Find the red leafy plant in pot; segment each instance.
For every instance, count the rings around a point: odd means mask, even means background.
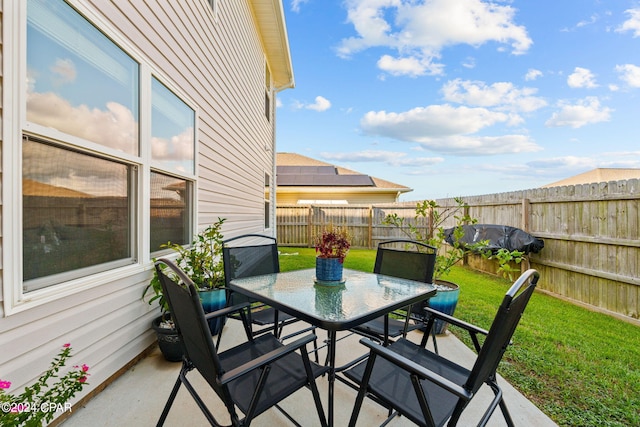
[[[346,228],[329,225],[320,233],[314,237],[314,245],[319,258],[338,258],[342,264],[351,246],[350,241],[351,236]]]

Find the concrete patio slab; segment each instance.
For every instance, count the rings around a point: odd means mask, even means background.
[[[165,361],[158,349],[134,366],[83,407],[75,410],[72,416],[61,424],[65,427],[76,427],[155,426],[179,372],[181,364]],[[499,377],[499,383],[503,389],[506,402],[516,425],[543,427],[557,425],[503,379]],[[187,391],[183,386],[179,392],[167,419],[165,426],[188,426],[193,427],[207,425],[207,421]],[[310,392],[304,388],[284,401],[281,406],[303,426],[318,426],[319,422]],[[451,334],[438,336],[438,347],[441,354],[469,368],[475,359],[475,354]],[[338,381],[335,388],[335,426],[347,426],[356,395],[354,390]],[[192,371],[188,376],[214,415],[223,423],[228,423],[225,410],[204,380],[196,371]],[[472,402],[460,421],[459,426],[476,425],[493,396],[489,388],[485,386]],[[338,364],[346,362],[365,352],[365,348],[358,342],[359,336],[351,335],[338,342],[337,350]],[[358,421],[358,426],[380,425],[386,418],[386,410],[366,399]],[[278,410],[272,409],[255,419],[252,425],[269,427],[292,425]],[[223,334],[222,349],[239,343],[244,338],[239,321],[228,321]],[[322,377],[317,380],[325,411],[327,408],[327,379]],[[502,426],[506,424],[498,408],[489,421],[489,426]],[[404,417],[397,417],[389,425],[394,426],[414,425]],[[422,336],[418,330],[408,335],[412,341],[419,342]],[[323,340],[327,337],[325,331],[317,330],[318,339]],[[321,350],[321,361],[327,352]],[[291,325],[287,331],[292,332]]]

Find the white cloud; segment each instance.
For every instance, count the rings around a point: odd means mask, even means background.
[[[303,4],[308,2],[308,0],[291,0],[291,10],[297,13],[298,12],[300,11],[300,6]]]
[[[563,169],[569,169],[573,170],[578,169],[588,169],[595,168],[597,164],[595,160],[589,157],[565,156],[563,157],[559,157],[536,160],[526,163],[530,166],[539,169],[548,169],[552,170]]]
[[[514,119],[511,115],[482,108],[454,107],[446,104],[420,107],[401,113],[388,113],[384,111],[369,111],[361,120],[361,128],[365,134],[381,136],[403,141],[420,143],[425,149],[445,153],[454,153],[460,155],[481,155],[535,151],[541,149],[526,136],[518,135],[507,135],[494,137],[469,135],[477,132],[489,126],[499,123],[508,123]]]
[[[325,98],[321,96],[317,96],[315,99],[315,103],[306,106],[307,109],[315,110],[320,112],[328,110],[331,106],[331,105],[330,101]]]
[[[597,14],[593,14],[588,20],[584,20],[577,23],[576,26],[578,28],[583,27],[594,24],[595,23],[599,20],[599,16]]]
[[[435,64],[429,60],[426,60],[415,57],[395,58],[389,55],[383,55],[377,63],[378,68],[392,75],[397,76],[406,75],[412,77],[416,77],[427,74],[434,75],[438,75],[442,74],[443,66],[442,64]]]
[[[314,110],[320,112],[328,110],[331,106],[331,102],[325,98],[321,96],[316,96],[314,104],[306,104],[296,101],[294,104],[294,108],[299,109],[307,109]]]
[[[567,84],[572,88],[594,88],[598,86],[595,81],[595,76],[590,70],[580,67],[576,67],[571,75],[568,76],[567,80]]]
[[[542,150],[543,149],[527,136],[515,135],[485,136],[475,136],[457,135],[441,138],[434,138],[424,142],[422,144],[425,149],[443,153],[454,154],[460,156],[480,156],[534,152]]]
[[[77,73],[75,65],[71,59],[63,59],[59,58],[55,60],[55,64],[50,67],[50,70],[52,74],[52,79],[55,86],[72,83],[76,80]]]
[[[462,104],[484,107],[494,107],[505,110],[513,111],[532,112],[547,105],[547,103],[543,98],[534,96],[538,90],[534,88],[518,88],[509,82],[496,82],[489,86],[485,82],[456,79],[446,83],[442,88],[445,100]]]
[[[558,127],[569,126],[573,128],[579,128],[588,124],[609,121],[612,110],[611,108],[601,106],[597,97],[587,97],[573,104],[563,101],[559,102],[560,111],[553,114],[551,118],[544,124],[549,127]]]
[[[407,158],[407,153],[378,150],[365,150],[360,152],[340,153],[330,153],[326,152],[320,153],[321,157],[327,160],[343,162],[381,162],[393,167],[421,167],[428,166],[440,163],[445,160],[441,157],[411,157]]]
[[[437,137],[474,133],[486,127],[502,122],[506,122],[509,118],[507,114],[496,112],[483,108],[453,107],[445,103],[444,105],[433,105],[425,107],[417,107],[411,110],[400,113],[381,111],[375,112],[370,110],[361,120],[361,127],[365,133],[393,138],[407,141],[420,142],[426,138]]]
[[[462,62],[462,66],[469,69],[472,69],[476,67],[476,62],[475,58],[471,57],[468,57]]]
[[[75,106],[55,93],[29,93],[27,99],[27,120],[47,126],[75,136],[107,146],[124,152],[131,153],[137,141],[138,124],[131,110],[116,102],[107,102],[105,110],[90,108],[86,105]]]
[[[541,159],[527,163],[527,165],[536,169],[558,171],[556,170],[571,171],[585,171],[597,168],[640,168],[640,152],[614,152],[600,153],[596,156],[589,157],[565,156],[545,159]]]
[[[625,64],[623,65],[616,65],[615,69],[620,75],[620,79],[625,82],[629,86],[635,88],[640,88],[640,66],[629,64]]]
[[[357,36],[343,39],[338,47],[338,55],[345,58],[372,47],[382,47],[397,51],[398,55],[394,58],[390,55],[384,55],[378,63],[382,69],[396,75],[441,75],[444,65],[437,62],[444,47],[463,44],[477,47],[492,41],[504,45],[510,45],[513,54],[521,54],[526,52],[532,43],[524,27],[514,24],[515,9],[509,6],[483,2],[479,0],[433,0],[422,2],[410,0],[347,0],[348,19],[354,26]]]
[[[529,69],[526,74],[525,76],[525,80],[528,81],[532,81],[537,79],[538,78],[543,76],[543,74],[540,70],[534,69]]]
[[[630,31],[633,33],[633,37],[640,37],[640,8],[634,9],[629,9],[624,12],[629,15],[629,19],[623,22],[621,26],[616,29],[617,32],[623,32]]]

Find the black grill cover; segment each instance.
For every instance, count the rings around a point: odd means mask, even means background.
[[[524,252],[525,254],[532,253],[538,253],[544,246],[543,240],[535,237],[520,229],[509,226],[490,224],[475,224],[471,225],[464,225],[463,228],[465,232],[463,237],[459,241],[462,246],[469,245],[487,240],[489,245],[484,248],[495,252],[503,248],[511,251],[515,250]],[[454,228],[445,229],[445,241],[451,245],[453,244],[453,234]]]

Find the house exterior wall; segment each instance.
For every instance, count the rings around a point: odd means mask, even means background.
[[[94,24],[106,34],[125,38],[134,51],[132,56],[139,56],[196,105],[197,175],[195,227],[202,229],[220,217],[227,218],[223,232],[227,238],[247,231],[275,235],[275,228],[264,230],[265,171],[275,178],[273,147],[274,124],[265,117],[265,51],[250,0],[218,1],[215,17],[206,0],[144,1],[69,0],[69,4],[100,18]],[[75,400],[82,397],[113,375],[156,341],[149,325],[159,310],[140,299],[152,273],[151,253],[140,253],[136,264],[100,275],[100,283],[52,297],[45,303],[30,308],[8,313],[4,294],[0,295],[0,378],[12,382],[12,390],[31,383],[46,369],[62,344],[71,342],[74,352],[71,364],[85,363],[91,367],[90,385]],[[4,113],[13,101],[25,96],[5,86],[4,73],[2,79],[3,102],[0,106],[3,136],[11,134],[5,126],[21,126],[4,119]],[[1,7],[3,34],[17,35],[15,19],[7,16],[7,2]],[[5,247],[4,240],[0,249],[5,253],[21,256],[15,248]],[[3,191],[7,172],[19,177],[15,171],[7,171],[6,161],[2,176]],[[1,59],[6,62],[16,56],[6,57],[3,43]],[[5,217],[2,237],[11,225]],[[3,265],[0,280],[4,281],[7,269]]]
[[[334,187],[321,191],[316,190],[312,191],[302,189],[295,191],[289,189],[277,192],[276,202],[278,206],[298,204],[298,200],[346,200],[348,204],[371,204],[390,203],[397,202],[398,198],[398,191],[386,191],[364,192],[357,189],[351,190],[347,190]]]

